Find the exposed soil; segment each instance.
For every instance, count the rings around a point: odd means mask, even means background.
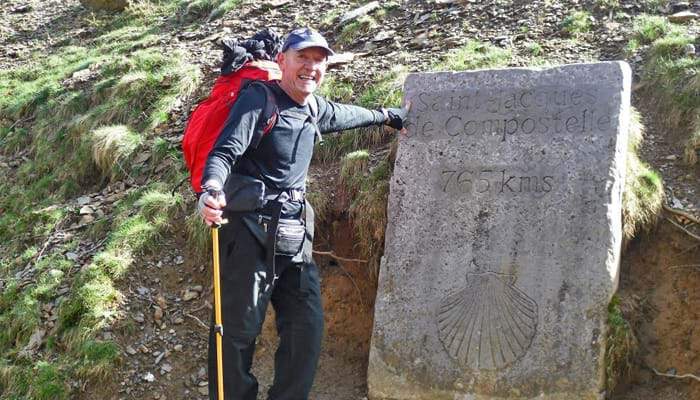
[[[621,386],[615,399],[624,400],[649,399],[700,399],[700,382],[690,378],[682,379],[658,376],[652,370],[673,375],[696,374],[700,371],[700,326],[697,321],[700,316],[700,242],[682,233],[668,222],[660,222],[657,230],[651,235],[640,238],[630,245],[623,259],[619,292],[622,299],[623,313],[632,322],[639,344],[639,351],[627,383]]]

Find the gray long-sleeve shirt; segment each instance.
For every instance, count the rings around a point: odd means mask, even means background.
[[[260,134],[259,120],[266,101],[265,89],[257,85],[251,85],[241,92],[233,107],[218,139],[207,160],[202,179],[202,184],[212,179],[223,186],[231,171],[260,178],[272,189],[304,189],[306,176],[311,159],[316,135],[315,129],[309,118],[311,111],[309,105],[300,105],[290,98],[277,84],[270,86],[275,95],[279,112],[277,121],[272,130],[261,139],[257,148],[250,146],[256,134]],[[381,112],[351,105],[335,103],[314,95],[318,105],[317,124],[321,133],[325,133],[384,123],[386,119]]]

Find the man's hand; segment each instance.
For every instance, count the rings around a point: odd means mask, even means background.
[[[387,118],[385,124],[397,130],[401,131],[401,133],[405,133],[404,122],[409,111],[411,104],[408,100],[405,105],[401,108],[391,108],[383,109],[384,113]]]
[[[204,221],[208,226],[212,226],[214,224],[221,225],[224,221],[223,216],[223,209],[226,205],[226,201],[224,192],[220,190],[206,190],[200,197],[198,203],[198,210]]]

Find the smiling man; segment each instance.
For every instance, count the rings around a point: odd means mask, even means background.
[[[315,141],[321,134],[365,126],[386,124],[398,130],[402,129],[408,108],[371,110],[356,106],[335,103],[313,94],[323,81],[329,56],[334,54],[326,40],[317,32],[306,27],[290,32],[277,58],[282,80],[270,83],[253,83],[241,92],[207,161],[202,180],[204,192],[199,201],[200,213],[207,224],[219,224],[226,218],[229,222],[221,227],[219,238],[223,327],[223,379],[226,400],[253,400],[257,398],[258,382],[251,372],[256,337],[260,333],[268,303],[272,303],[276,313],[276,326],[281,340],[275,356],[275,377],[267,396],[271,400],[308,400],[319,357],[323,324],[318,268],[312,260],[313,212],[305,197],[305,183]],[[210,398],[216,399],[216,363],[213,328],[210,334],[209,370]],[[265,121],[262,116],[272,103],[276,111],[272,120]]]

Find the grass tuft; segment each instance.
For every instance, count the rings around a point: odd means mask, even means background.
[[[621,378],[630,373],[632,365],[632,359],[637,349],[638,344],[637,339],[630,324],[624,317],[620,302],[618,295],[614,295],[608,307],[608,317],[607,319],[608,331],[606,343],[605,360],[606,386],[609,392],[612,392]]]
[[[69,387],[64,373],[57,365],[40,360],[34,368],[34,374],[29,392],[30,398],[38,400],[60,400],[69,399],[70,387]]]
[[[314,190],[307,193],[307,199],[314,211],[314,221],[316,226],[322,226],[329,221],[330,215],[332,208],[331,200],[328,194],[323,190]],[[318,236],[318,228],[316,231]]]
[[[634,19],[632,29],[633,37],[639,44],[650,44],[656,40],[664,36],[670,32],[673,27],[666,17],[654,15],[641,14]]]
[[[172,221],[182,214],[181,196],[171,197],[162,185],[152,185],[140,190],[128,189],[132,194],[118,202],[110,218],[99,217],[87,233],[72,230],[70,235],[97,243],[106,240],[104,250],[94,256],[91,263],[81,266],[66,259],[65,252],[76,251],[81,240],[58,237],[54,234],[78,221],[73,205],[76,197],[103,191],[106,174],[114,178],[136,171],[126,168],[126,162],[137,149],[152,146],[153,156],[135,172],[160,171],[156,168],[166,166],[165,177],[182,175],[178,168],[168,168],[175,158],[167,140],[159,139],[160,127],[197,90],[202,74],[198,67],[187,62],[187,55],[162,51],[162,24],[177,14],[177,1],[132,0],[125,12],[115,16],[92,15],[90,23],[95,29],[80,41],[85,47],[56,45],[50,53],[39,53],[22,66],[0,71],[0,149],[2,155],[23,156],[20,168],[8,168],[8,176],[0,184],[0,260],[0,397],[10,399],[66,399],[76,397],[75,387],[65,383],[88,379],[91,384],[109,377],[119,359],[119,349],[114,343],[95,340],[101,329],[120,321],[123,297],[117,289],[117,281],[125,276],[138,256],[158,246],[158,238],[175,225]],[[54,306],[51,313],[58,316],[57,325],[43,340],[37,352],[26,347],[32,334],[47,325],[43,315],[48,304]],[[222,10],[236,1],[211,0]]]
[[[577,36],[586,33],[590,31],[592,26],[592,17],[589,12],[585,11],[576,11],[565,17],[561,24],[561,28],[563,32],[570,36]]]
[[[102,127],[92,132],[93,140],[93,157],[95,162],[104,174],[109,174],[113,177],[126,175],[126,171],[124,166],[124,162],[138,147],[142,142],[142,137],[130,130],[127,126],[121,125]]]
[[[352,195],[358,191],[369,166],[369,152],[366,150],[359,150],[347,154],[341,159],[340,180],[340,184],[344,191]]]
[[[596,0],[595,2],[596,6],[602,9],[612,11],[616,10],[620,8],[620,0]]]
[[[628,142],[625,185],[622,208],[623,220],[623,233],[624,239],[627,243],[639,233],[651,229],[655,224],[662,207],[664,196],[662,180],[659,175],[640,159],[637,153],[643,139],[644,127],[639,114],[635,109],[632,114]]]
[[[107,379],[114,371],[120,360],[120,350],[116,343],[107,341],[87,340],[82,343],[75,357],[80,360],[76,375],[84,379]]]
[[[337,38],[336,43],[343,48],[358,43],[359,36],[363,35],[378,27],[377,21],[372,16],[366,15],[348,23],[342,28],[340,33]]]
[[[649,95],[654,96],[655,102],[659,107],[659,114],[670,132],[687,132],[686,137],[682,139],[684,146],[684,160],[692,165],[697,162],[697,150],[700,146],[698,136],[698,131],[700,116],[700,98],[697,94],[700,90],[700,59],[693,54],[686,54],[686,49],[689,45],[694,44],[695,38],[687,32],[687,28],[677,26],[664,35],[653,42],[648,53],[644,68],[643,83],[654,91]]]
[[[323,164],[335,161],[344,155],[357,150],[369,148],[385,142],[391,134],[387,134],[382,127],[368,127],[354,130],[335,135],[326,135],[323,142],[316,145],[312,161]],[[358,103],[367,108],[392,107],[399,107],[403,96],[402,86],[407,74],[405,67],[398,66],[382,76],[372,85],[364,89],[358,97]],[[325,90],[330,91],[337,87],[344,88],[336,92],[344,96],[350,96],[353,89],[337,82],[330,82]]]
[[[383,75],[372,85],[366,88],[360,95],[358,99],[359,105],[369,108],[384,107],[400,107],[403,94],[402,87],[408,73],[406,66],[398,65]]]
[[[179,0],[179,6],[182,18],[188,21],[205,18],[210,21],[220,18],[226,13],[232,10],[240,4],[240,0]]]
[[[432,68],[433,70],[454,71],[461,71],[502,67],[508,65],[512,58],[512,54],[510,50],[497,47],[490,44],[474,40],[469,40],[466,45],[456,50],[449,51],[444,61],[438,63]]]
[[[190,253],[194,254],[197,259],[203,261],[211,261],[211,254],[210,250],[212,247],[211,234],[211,230],[204,222],[198,212],[195,211],[186,217],[185,222],[185,228],[187,235],[187,246]]]
[[[350,207],[350,219],[355,229],[358,249],[362,257],[369,260],[369,269],[370,277],[375,281],[378,277],[380,259],[383,251],[385,232],[387,221],[387,204],[389,192],[389,182],[392,166],[387,159],[384,159],[370,171],[369,176],[363,180],[360,189]]]
[[[325,79],[318,93],[325,98],[336,102],[345,103],[350,103],[354,97],[354,89],[352,83],[346,81],[342,81],[332,76]]]
[[[690,137],[687,141],[684,148],[684,159],[687,164],[691,165],[695,165],[698,161],[698,155],[700,152],[700,110],[695,110],[696,117],[693,126],[693,132]]]

